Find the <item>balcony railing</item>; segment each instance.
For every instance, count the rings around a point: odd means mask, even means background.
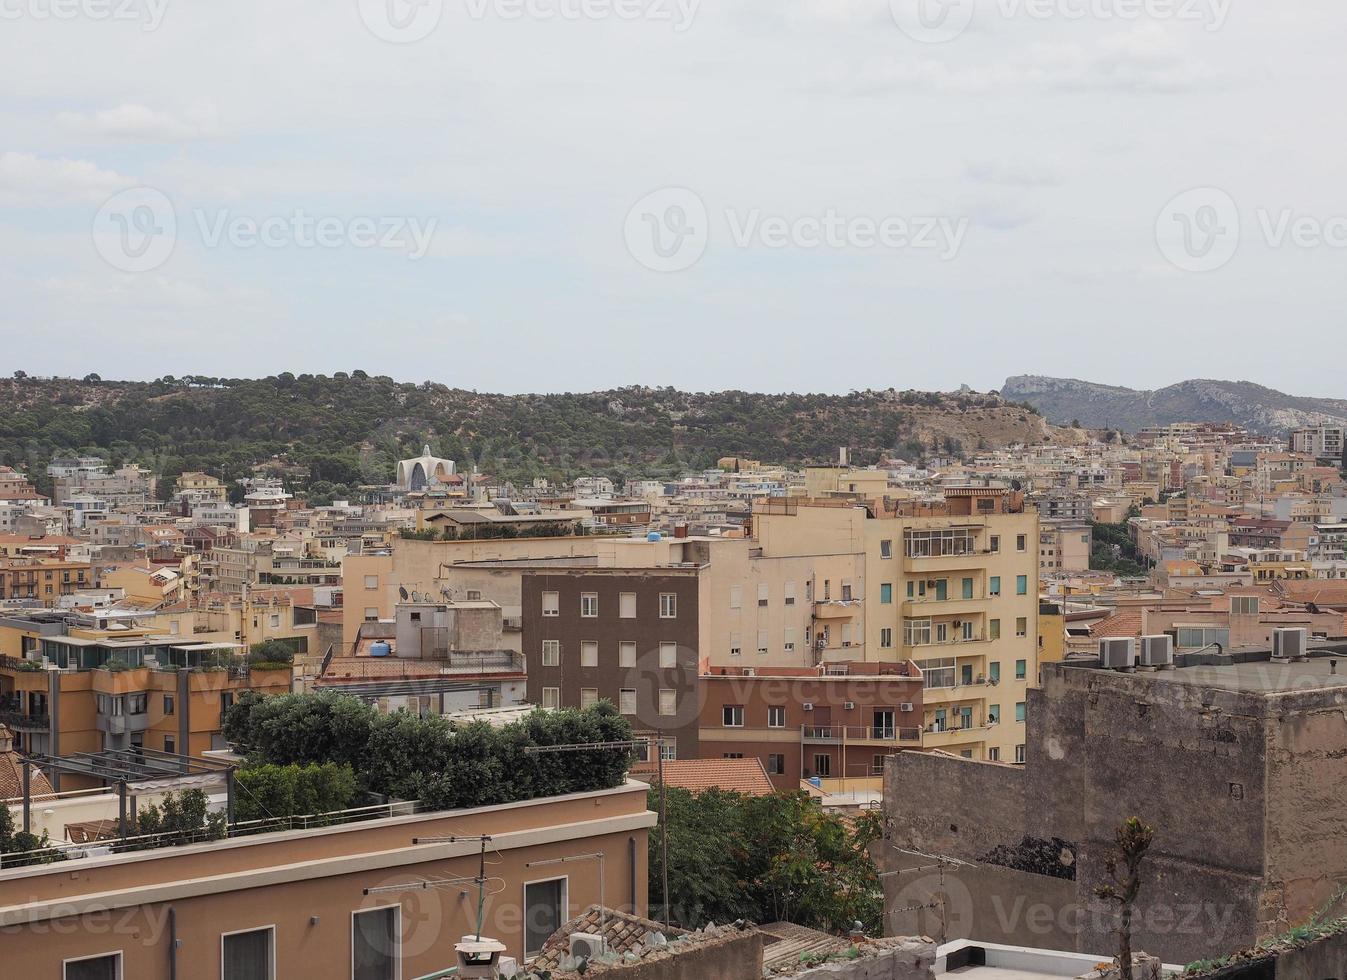
[[[923,730],[917,727],[887,727],[839,726],[806,726],[802,728],[802,736],[805,741],[818,742],[858,742],[867,741],[920,743]]]
[[[35,713],[13,710],[0,710],[0,723],[12,729],[27,731],[46,731],[50,729],[50,718],[49,714]]]

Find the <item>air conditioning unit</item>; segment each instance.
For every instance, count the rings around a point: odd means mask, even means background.
[[[1101,666],[1107,669],[1121,670],[1135,667],[1137,656],[1135,638],[1108,638],[1099,640],[1099,658]]]
[[[743,676],[748,677],[755,677],[755,668],[745,668],[744,671]]]
[[[899,707],[900,712],[909,713],[914,711],[914,705],[911,703],[902,703]]]
[[[1303,628],[1278,628],[1273,631],[1272,638],[1272,656],[1277,659],[1302,659],[1306,657],[1308,652],[1308,630]]]
[[[803,711],[810,712],[814,710],[814,706],[812,702],[805,702],[803,705]]]
[[[597,934],[581,933],[577,932],[570,935],[569,940],[569,952],[572,958],[591,960],[602,956],[606,951],[606,943],[605,938]]]
[[[1149,667],[1159,667],[1172,666],[1174,662],[1173,637],[1166,635],[1152,635],[1142,637],[1140,642],[1139,665]]]
[[[856,706],[854,701],[845,701],[844,706],[845,710],[850,711],[854,710]]]

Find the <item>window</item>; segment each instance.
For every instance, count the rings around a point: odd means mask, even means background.
[[[636,665],[636,654],[637,646],[634,641],[621,641],[619,644],[619,666],[623,668],[634,668]]]
[[[557,687],[544,687],[542,690],[542,707],[546,709],[556,710],[560,708],[560,689]]]
[[[1026,715],[1026,702],[1018,702],[1015,706],[1015,718],[1016,722],[1024,722]]]
[[[767,712],[768,724],[769,728],[785,728],[785,706],[768,706]]]
[[[1221,629],[1190,627],[1177,627],[1176,645],[1180,648],[1194,649],[1206,646],[1218,642],[1224,647],[1229,647],[1229,629]]]
[[[590,708],[598,702],[598,690],[595,688],[581,688],[581,708]]]
[[[880,589],[880,602],[883,604],[891,604],[893,600],[893,588],[891,583],[882,583]]]
[[[999,761],[999,747],[992,747],[988,749],[988,761]]]
[[[547,881],[525,883],[524,890],[525,959],[532,959],[540,953],[546,940],[564,924],[568,917],[566,903],[568,883],[566,877]]]
[[[546,667],[552,667],[559,666],[561,648],[561,644],[559,640],[544,640],[542,643],[542,665]]]
[[[63,961],[63,980],[122,980],[122,954],[120,951],[96,956]]]
[[[759,630],[757,634],[757,651],[760,655],[769,653],[768,644],[768,630]]]
[[[581,641],[581,667],[598,667],[598,641]]]
[[[1000,576],[992,576],[989,581],[989,595],[994,597],[1001,595],[1001,580]]]
[[[397,980],[400,966],[400,905],[354,912],[352,916],[352,980]]]
[[[163,740],[164,744],[164,751],[168,753],[176,753],[176,738],[173,736],[169,736],[165,735]]]
[[[222,692],[219,697],[220,712],[222,717],[233,707],[234,701],[234,692]]]
[[[1001,714],[999,704],[989,704],[987,708],[987,725],[997,724],[1001,718]]]
[[[904,543],[906,556],[913,558],[967,555],[975,553],[974,540],[974,530],[966,528],[957,529],[912,531],[906,534]]]
[[[992,683],[999,683],[1001,678],[1001,666],[999,661],[994,661],[989,664],[989,678]]]
[[[841,626],[841,646],[848,649],[852,644],[852,625],[844,622]]]
[[[1027,594],[1027,575],[1018,575],[1016,581],[1016,594],[1022,596]]]
[[[1025,746],[1022,744],[1016,746],[1015,751],[1015,763],[1023,763],[1026,761],[1025,754]]]
[[[740,633],[736,632],[732,632],[730,636],[730,655],[734,658],[742,655],[742,638]]]
[[[555,617],[559,616],[559,592],[542,592],[542,615],[545,617]]]
[[[667,738],[660,744],[660,757],[665,761],[675,761],[678,759],[677,750],[677,742],[676,738]]]
[[[222,980],[271,980],[274,976],[274,926],[250,931],[225,934],[221,936],[222,951],[221,970]]]
[[[881,540],[880,545],[880,555],[881,559],[892,559],[892,540]]]
[[[788,626],[783,628],[783,647],[786,652],[793,652],[795,649],[795,628]]]
[[[672,619],[677,617],[677,595],[673,593],[661,593],[659,597],[659,616],[663,619]]]
[[[661,716],[674,716],[677,712],[677,698],[676,691],[672,689],[660,689],[659,694],[659,712]]]
[[[951,657],[924,660],[917,662],[923,674],[925,688],[949,688],[955,686],[955,659]]]
[[[989,551],[992,553],[1000,553],[1000,535],[991,535],[989,538]]]
[[[853,597],[852,586],[851,580],[847,579],[843,579],[841,584],[842,592],[841,597],[843,601],[851,601]]]
[[[619,617],[623,619],[634,619],[637,615],[636,593],[620,593],[619,602]]]
[[[1015,661],[1015,676],[1017,680],[1022,680],[1026,679],[1027,673],[1026,674],[1027,668],[1026,660],[1021,659]]]
[[[890,649],[893,645],[893,632],[892,628],[886,627],[880,629],[880,647],[884,649]]]
[[[825,778],[831,776],[831,756],[824,754],[815,754],[813,758],[814,768],[814,774]]]
[[[994,618],[989,621],[989,638],[992,640],[999,640],[1001,636],[1001,622],[999,618]]]
[[[377,621],[378,617],[378,611],[377,607],[365,607],[363,617],[364,621],[369,622]]]
[[[621,714],[628,715],[634,715],[637,713],[636,702],[637,692],[633,689],[621,689],[619,699],[619,709]]]
[[[175,713],[175,700],[173,695],[163,695],[163,714],[169,717]]]
[[[661,669],[675,669],[677,666],[677,644],[672,642],[661,642],[659,647],[660,665]]]
[[[133,693],[126,696],[126,713],[129,715],[140,715],[146,713],[148,696],[146,693]],[[222,703],[222,710],[225,708]]]
[[[965,600],[970,600],[974,598],[974,580],[971,578],[963,578],[961,582],[961,598]]]
[[[279,614],[272,614],[270,617],[270,626],[273,628],[279,628],[281,624]]]
[[[730,609],[741,609],[742,601],[742,587],[737,585],[730,588]]]
[[[759,607],[765,607],[769,605],[770,592],[769,585],[764,583],[758,585],[758,594],[757,603]]]
[[[378,588],[378,575],[364,575],[364,588],[367,590],[373,590]]]
[[[743,752],[731,752],[729,753],[723,753],[721,758],[736,760],[745,758]]]
[[[1016,637],[1023,637],[1027,636],[1027,617],[1018,617],[1016,620]]]
[[[1231,596],[1231,615],[1255,616],[1259,614],[1259,598],[1255,596]]]
[[[581,610],[580,614],[582,618],[596,618],[598,615],[598,595],[595,593],[581,593]]]
[[[722,723],[723,727],[732,728],[744,726],[744,710],[743,706],[735,706],[727,705],[722,707]]]
[[[768,758],[767,769],[769,775],[784,775],[784,754],[769,754]]]
[[[1027,550],[1027,537],[1023,534],[1019,534],[1016,539],[1016,550],[1019,552],[1023,552]]]
[[[904,623],[905,636],[904,641],[905,645],[911,647],[931,644],[931,619],[906,619]]]
[[[784,603],[787,607],[795,604],[796,598],[796,585],[794,581],[784,583],[783,589]]]

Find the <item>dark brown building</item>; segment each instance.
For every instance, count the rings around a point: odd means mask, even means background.
[[[700,720],[698,568],[611,569],[568,568],[522,574],[522,647],[527,667],[528,700],[544,707],[580,707],[602,698],[611,701],[631,722],[638,733],[663,733],[668,739],[665,758],[697,758],[699,753],[698,727]]]

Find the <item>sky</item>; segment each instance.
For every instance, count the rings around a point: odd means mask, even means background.
[[[1314,355],[1339,343],[1347,240],[1342,93],[1347,87],[1347,6],[1335,0],[381,0],[0,0],[0,371],[137,379],[186,374],[238,377],[356,370],[490,391],[583,391],[632,384],[825,392],[870,388],[998,389],[1009,374],[1048,374],[1149,389],[1192,377],[1252,380],[1303,395],[1343,396],[1337,359]]]

